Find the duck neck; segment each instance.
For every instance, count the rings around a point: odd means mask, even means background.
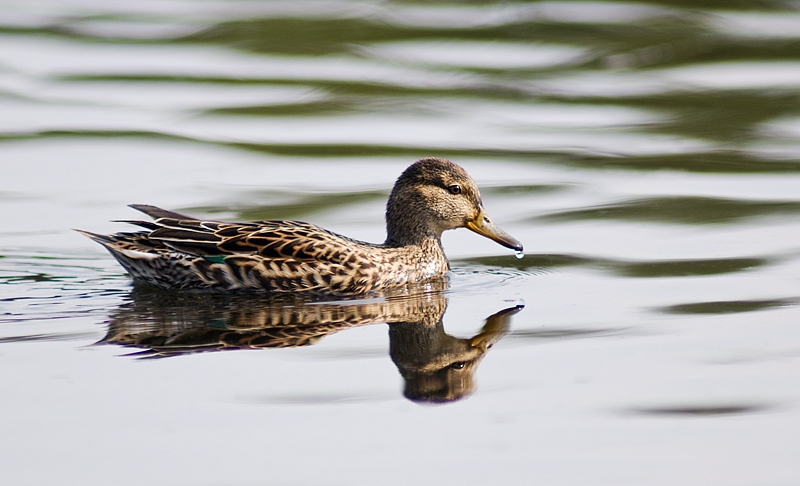
[[[441,249],[441,232],[427,226],[421,222],[416,220],[411,214],[397,214],[387,210],[386,218],[387,222],[387,237],[384,245],[388,247],[393,247],[397,248],[407,246],[417,246],[432,249]]]
[[[383,246],[389,249],[389,253],[410,264],[409,270],[398,277],[405,283],[427,280],[433,277],[443,277],[450,267],[440,240],[441,233],[421,225],[413,225],[418,222],[415,217],[392,219],[387,211],[387,238]]]
[[[442,231],[431,223],[427,208],[419,202],[419,197],[410,189],[405,187],[398,183],[392,192],[387,203],[385,216],[386,220],[387,236],[384,246],[397,248],[406,246],[441,247],[440,239]]]

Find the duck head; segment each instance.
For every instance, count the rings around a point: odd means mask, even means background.
[[[427,238],[440,238],[443,231],[465,227],[506,247],[519,251],[523,250],[522,244],[493,224],[483,207],[481,196],[476,184],[464,169],[448,160],[436,158],[425,158],[414,163],[402,173],[395,184],[387,204],[386,216],[387,226],[387,245],[396,246],[419,243]]]

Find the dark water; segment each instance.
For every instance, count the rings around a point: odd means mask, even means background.
[[[4,2],[0,11],[0,334],[0,477],[10,484],[477,484],[651,484],[788,485],[800,482],[800,391],[800,4],[791,1],[493,2],[83,1]],[[126,227],[108,221],[138,217],[125,204],[146,203],[217,220],[303,219],[362,240],[383,241],[383,205],[396,176],[415,159],[429,155],[451,158],[474,175],[492,219],[526,245],[525,259],[462,229],[445,235],[444,244],[453,266],[449,291],[406,298],[301,305],[247,297],[185,296],[133,291],[127,276],[106,252],[70,228],[112,233]],[[447,404],[419,405],[419,395],[443,399]]]

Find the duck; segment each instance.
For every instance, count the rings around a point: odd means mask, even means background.
[[[122,220],[144,230],[103,235],[82,230],[76,230],[105,247],[130,275],[134,283],[167,290],[222,292],[257,292],[340,295],[367,294],[445,278],[450,266],[442,245],[441,236],[444,231],[465,227],[521,254],[524,245],[494,224],[485,211],[479,189],[470,175],[460,166],[446,159],[429,157],[414,162],[399,176],[389,196],[385,214],[387,237],[382,244],[374,244],[347,237],[306,222],[277,220],[240,223],[204,220],[145,204],[129,205],[154,220]]]

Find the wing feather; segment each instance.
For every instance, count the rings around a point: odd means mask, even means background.
[[[228,290],[261,288],[276,291],[323,291],[354,292],[363,291],[370,286],[370,276],[376,273],[376,265],[371,258],[365,243],[336,234],[310,224],[296,221],[262,221],[255,223],[236,223],[199,220],[150,206],[134,205],[133,207],[157,219],[151,222],[130,221],[146,230],[135,233],[119,233],[103,239],[98,235],[87,234],[106,246],[116,255],[132,250],[144,251],[153,257],[173,261],[184,272],[192,272],[194,277],[185,273],[180,288],[220,288]],[[169,273],[160,272],[158,278],[139,277],[158,286],[161,278],[172,278]],[[136,262],[132,259],[122,264],[136,277]],[[165,288],[174,285],[164,283]]]
[[[155,206],[142,204],[131,204],[130,207],[138,211],[142,212],[155,219],[165,218],[169,218],[181,220],[193,220],[194,218],[175,212],[162,209]]]

